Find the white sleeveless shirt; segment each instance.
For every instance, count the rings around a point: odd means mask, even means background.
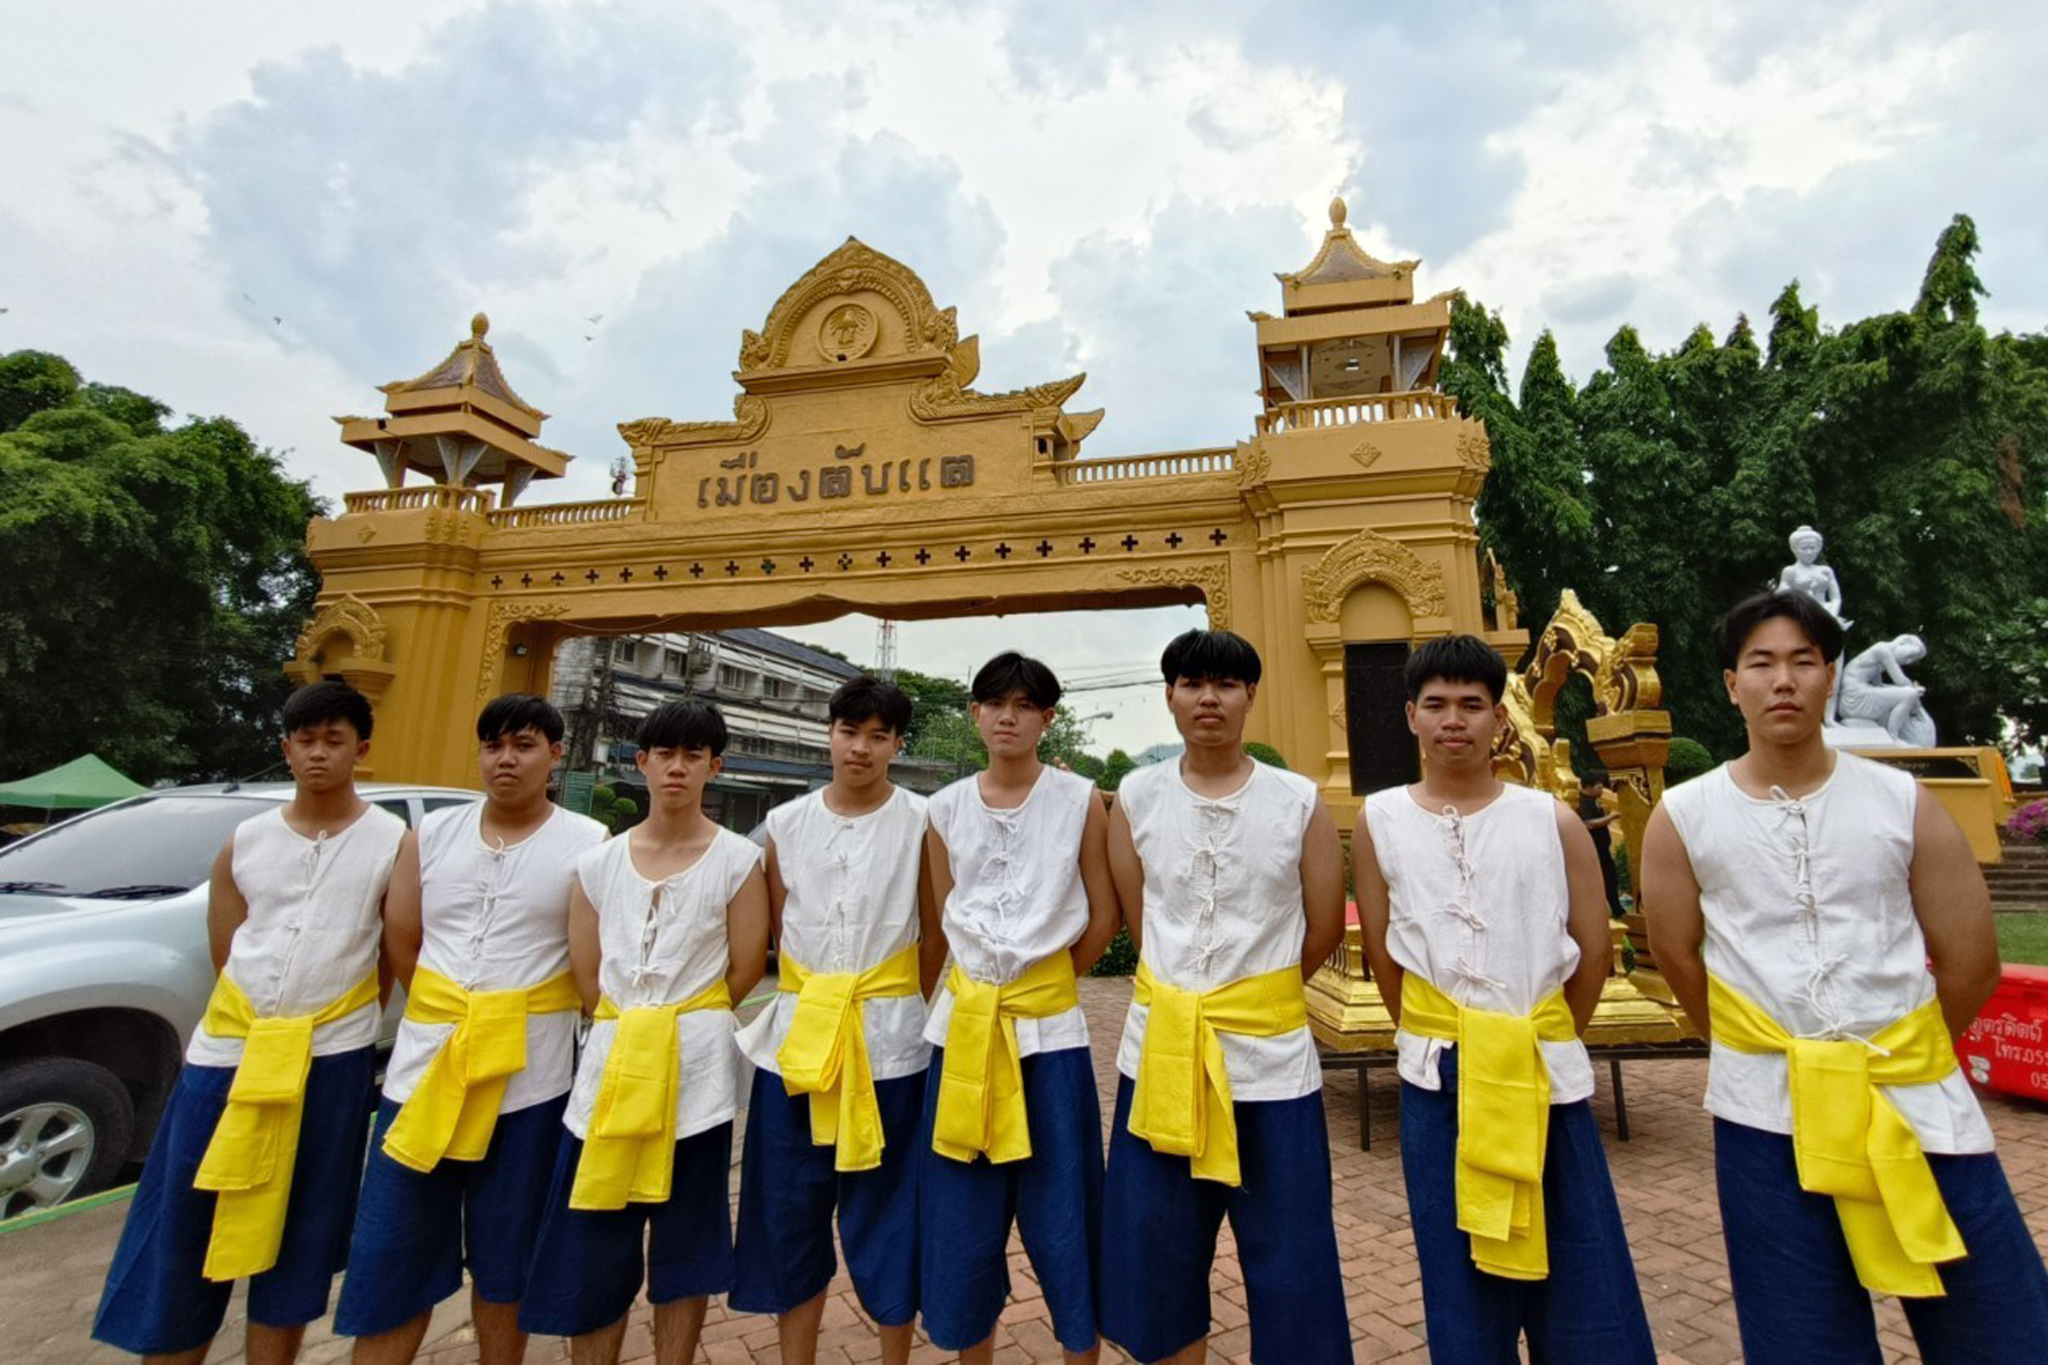
[[[1303,840],[1318,797],[1312,780],[1260,763],[1236,791],[1218,799],[1201,796],[1188,787],[1176,759],[1138,768],[1125,778],[1117,794],[1143,868],[1142,959],[1163,983],[1200,992],[1244,978],[1299,966],[1307,926],[1299,871]],[[1288,1100],[1317,1093],[1323,1074],[1310,1031],[1305,1026],[1274,1037],[1219,1034],[1234,1101]],[[1116,1062],[1122,1075],[1136,1079],[1149,1008],[1132,1000]]]
[[[681,1003],[723,979],[729,968],[728,905],[760,861],[760,850],[743,836],[721,828],[696,864],[657,882],[642,876],[631,862],[629,832],[586,852],[575,866],[579,883],[598,913],[600,946],[600,992],[623,1009]],[[680,1057],[676,1136],[678,1140],[731,1120],[737,1112],[739,1055],[732,1045],[733,1015],[728,1009],[686,1011],[677,1016]],[[578,1139],[584,1139],[617,1028],[617,1020],[596,1020],[590,1027],[565,1116],[565,1125]]]
[[[1078,865],[1089,802],[1099,800],[1096,787],[1086,778],[1047,766],[1022,804],[1014,809],[992,809],[983,799],[974,774],[944,788],[929,799],[929,821],[946,845],[954,883],[941,915],[954,962],[973,980],[1004,986],[1056,952],[1067,952],[1088,927],[1089,908]],[[1079,1006],[1047,1018],[1015,1020],[1019,1056],[1089,1045],[1086,1021]],[[935,997],[925,1033],[926,1041],[943,1046],[952,1010],[951,988],[942,986]]]
[[[478,801],[433,812],[419,828],[422,942],[417,965],[441,974],[467,991],[496,991],[537,985],[569,969],[566,921],[576,860],[606,840],[606,828],[595,820],[554,806],[544,824],[515,844],[487,843],[480,829],[486,802]],[[508,1079],[499,1112],[510,1113],[559,1096],[571,1087],[578,1011],[528,1016],[526,1067]],[[456,1026],[401,1019],[381,1093],[396,1104],[405,1102]]]
[[[1462,1006],[1523,1015],[1568,981],[1580,962],[1579,947],[1568,931],[1569,892],[1554,796],[1529,788],[1508,784],[1494,801],[1470,815],[1425,810],[1403,786],[1376,792],[1365,803],[1373,852],[1390,893],[1389,953],[1406,972],[1415,972]],[[1587,1099],[1593,1091],[1592,1067],[1582,1040],[1540,1042],[1555,1105]],[[1425,1090],[1439,1089],[1438,1057],[1454,1043],[1396,1030],[1397,1068],[1403,1079]]]
[[[826,804],[822,790],[770,810],[766,824],[785,893],[778,950],[809,971],[830,974],[862,972],[885,961],[920,941],[918,887],[927,804],[924,798],[897,787],[879,809],[856,816],[839,815]],[[926,1069],[931,1051],[923,1036],[927,1008],[921,994],[868,1000],[861,1003],[863,1031],[875,1080],[897,1079]],[[780,1075],[776,1056],[794,1019],[797,995],[778,990],[764,1009],[737,1033],[739,1049],[757,1066]]]
[[[1936,996],[1909,884],[1918,788],[1910,774],[1838,751],[1833,772],[1820,788],[1798,799],[1752,797],[1736,785],[1725,766],[1666,791],[1663,803],[1683,843],[1700,890],[1706,967],[1799,1038],[1867,1038]],[[1788,1061],[1783,1055],[1739,1053],[1713,1044],[1705,1106],[1715,1116],[1764,1131],[1791,1133]],[[1937,1084],[1882,1087],[1929,1153],[1966,1154],[1992,1151],[1993,1135],[1960,1069]]]
[[[338,834],[303,837],[286,824],[281,804],[240,824],[231,835],[231,871],[249,913],[234,933],[224,972],[242,989],[260,1017],[294,1017],[319,1012],[376,971],[382,934],[381,905],[406,825],[400,818],[374,804]],[[326,1056],[374,1044],[381,1008],[374,1002],[313,1031],[312,1055]],[[237,1066],[242,1058],[243,1040],[210,1035],[200,1028],[191,1037],[185,1061],[198,1066]]]

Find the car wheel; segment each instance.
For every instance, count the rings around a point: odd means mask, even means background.
[[[39,1058],[0,1068],[0,1220],[47,1208],[104,1187],[119,1169],[133,1137],[134,1107],[122,1083],[104,1067],[71,1058]]]

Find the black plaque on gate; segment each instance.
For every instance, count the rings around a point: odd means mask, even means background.
[[[1406,723],[1403,669],[1411,648],[1404,642],[1346,644],[1344,656],[1347,730],[1352,794],[1361,796],[1386,787],[1413,782],[1420,776],[1417,744]]]

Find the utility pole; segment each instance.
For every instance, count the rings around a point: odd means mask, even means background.
[[[893,681],[897,668],[897,653],[896,624],[893,620],[884,618],[879,621],[875,654],[875,676],[884,681]]]

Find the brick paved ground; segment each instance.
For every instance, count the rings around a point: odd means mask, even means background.
[[[1596,1104],[1660,1355],[1665,1365],[1723,1365],[1740,1360],[1713,1188],[1709,1121],[1699,1106],[1703,1060],[1628,1063],[1625,1074],[1633,1141],[1617,1140],[1604,1067]],[[1334,1074],[1326,1091],[1336,1186],[1336,1218],[1358,1360],[1418,1365],[1427,1360],[1420,1295],[1398,1158],[1394,1078],[1382,1071],[1374,1079],[1374,1150],[1357,1150],[1357,1082]],[[87,1341],[86,1329],[125,1206],[119,1204],[0,1238],[0,1337],[6,1358],[81,1365],[133,1359]],[[1986,1095],[1984,1101],[2012,1183],[2038,1243],[2048,1246],[2048,1108]],[[1060,1360],[1028,1263],[1012,1243],[1014,1298],[998,1329],[997,1359],[1006,1364]],[[699,1359],[718,1365],[757,1365],[778,1360],[773,1321],[712,1307]],[[843,1273],[832,1285],[819,1356],[824,1365],[874,1362],[878,1349]],[[1244,1294],[1226,1229],[1215,1275],[1216,1360],[1249,1360]],[[1129,988],[1127,981],[1083,982],[1106,1117],[1114,1083],[1112,1057]],[[458,1298],[438,1312],[421,1359],[433,1365],[469,1365],[477,1359],[464,1304]],[[1879,1305],[1888,1361],[1918,1360],[1894,1301]],[[347,1343],[328,1338],[324,1323],[315,1327],[303,1359],[314,1365],[345,1359]],[[627,1361],[653,1361],[645,1306],[636,1309],[627,1340]],[[239,1361],[239,1298],[215,1362]],[[567,1360],[562,1342],[535,1341],[529,1361]],[[933,1363],[949,1357],[921,1344],[913,1360]],[[1104,1360],[1127,1359],[1109,1348]]]

